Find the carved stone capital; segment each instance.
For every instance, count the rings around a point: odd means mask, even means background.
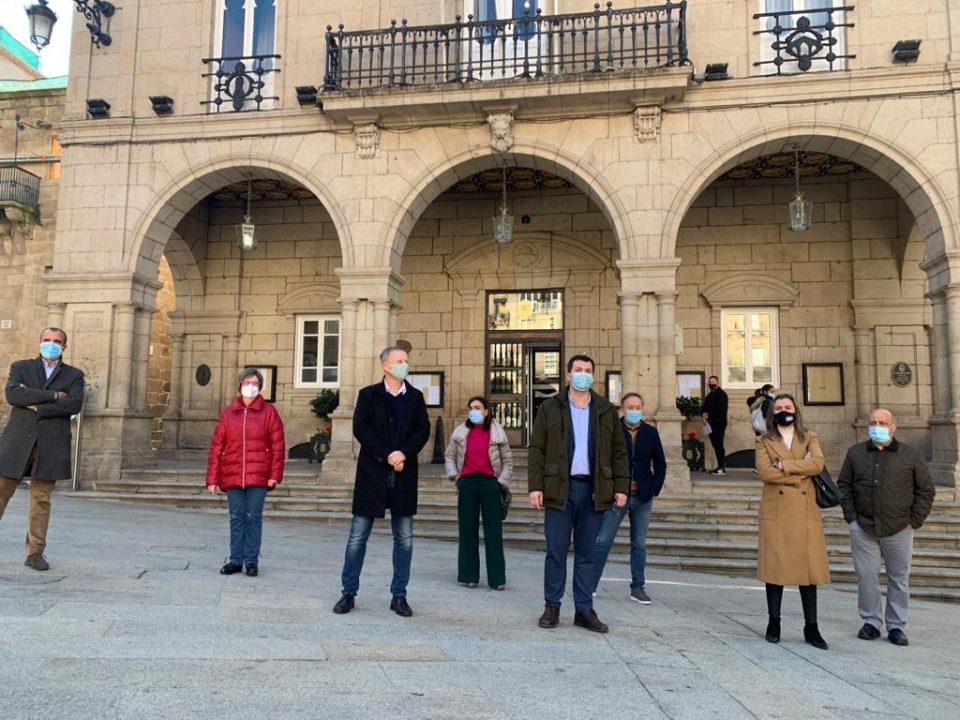
[[[643,105],[635,107],[634,113],[634,123],[635,131],[638,141],[643,142],[652,142],[658,140],[660,135],[661,123],[661,109],[659,105]]]
[[[379,148],[380,134],[380,128],[374,123],[367,123],[354,125],[354,131],[356,142],[356,156],[361,159],[371,159],[376,156]]]
[[[487,119],[491,135],[491,146],[494,151],[502,153],[510,151],[514,143],[514,117],[512,113],[496,113],[488,115]]]

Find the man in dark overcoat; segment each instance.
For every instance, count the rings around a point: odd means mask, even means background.
[[[353,610],[368,539],[375,519],[385,517],[386,509],[390,509],[394,546],[390,609],[405,618],[413,614],[405,597],[412,557],[413,517],[417,510],[418,468],[417,455],[429,438],[430,426],[423,394],[404,380],[409,370],[407,351],[398,347],[388,347],[379,355],[384,379],[359,391],[353,419],[353,434],[360,444],[355,480],[352,510],[353,514],[342,573],[342,596],[333,609],[336,614],[344,614]]]
[[[11,414],[0,438],[0,518],[2,518],[8,502],[23,478],[29,476],[31,494],[26,541],[26,565],[35,570],[48,570],[49,565],[43,555],[50,515],[50,500],[56,481],[71,479],[71,438],[70,417],[80,411],[84,396],[84,376],[82,371],[63,362],[62,353],[67,345],[67,334],[59,328],[46,328],[40,335],[40,357],[12,363],[5,389],[6,400],[11,407]]]

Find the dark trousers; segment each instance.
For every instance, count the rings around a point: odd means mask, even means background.
[[[266,486],[248,486],[244,488],[231,488],[227,490],[230,530],[230,562],[256,566],[259,560],[262,538],[263,510],[268,490]]]
[[[474,473],[460,478],[457,482],[458,494],[459,547],[458,554],[458,583],[479,583],[480,566],[479,549],[479,523],[482,516],[487,580],[490,587],[498,587],[505,584],[505,565],[502,532],[500,484],[495,477],[481,473]]]
[[[725,459],[724,436],[727,425],[713,425],[711,422],[711,432],[709,436],[711,444],[715,453],[717,461],[717,467],[721,469],[725,469]]]
[[[574,569],[573,592],[576,611],[586,611],[592,609],[592,594],[595,576],[596,541],[604,513],[595,510],[591,483],[570,480],[566,507],[562,510],[547,508],[544,515],[544,526],[546,545],[544,580],[544,597],[547,604],[560,606],[565,589],[567,561],[572,531],[574,544]]]
[[[804,616],[806,624],[817,624],[818,613],[817,608],[817,594],[815,585],[799,586]],[[780,618],[783,590],[784,586],[767,583],[765,587],[769,618]]]

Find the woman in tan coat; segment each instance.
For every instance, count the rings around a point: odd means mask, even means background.
[[[815,501],[815,490],[811,476],[818,474],[824,467],[823,453],[816,434],[804,428],[800,413],[792,396],[784,394],[777,397],[767,418],[767,432],[756,439],[756,469],[763,485],[759,516],[759,545],[757,578],[765,583],[769,618],[765,636],[767,641],[777,643],[780,639],[780,612],[784,585],[799,585],[805,621],[804,640],[814,646],[825,650],[828,646],[818,631],[816,586],[829,583],[829,568],[820,510]]]

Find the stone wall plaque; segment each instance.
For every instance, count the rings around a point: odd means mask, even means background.
[[[893,364],[891,368],[891,377],[894,384],[898,387],[905,387],[911,383],[913,375],[912,368],[908,363],[900,361]]]
[[[197,384],[202,387],[208,385],[211,379],[212,372],[207,364],[201,364],[196,368],[195,377]]]

